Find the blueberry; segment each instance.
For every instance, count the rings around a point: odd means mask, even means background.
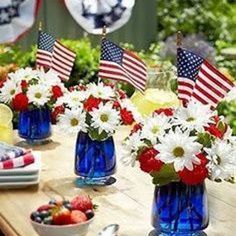
[[[33,220],[38,217],[40,217],[40,212],[36,211],[34,212],[32,212],[30,218],[31,216],[32,221]]]
[[[33,220],[38,223],[42,223],[42,219],[39,217],[37,217]]]
[[[40,213],[40,217],[44,219],[45,218],[49,216],[50,216],[50,212],[48,211],[43,211],[41,212]]]
[[[88,210],[85,212],[87,219],[90,219],[94,217],[94,213],[93,210]]]
[[[43,221],[44,224],[51,225],[52,223],[52,217],[50,216],[48,217],[46,217]]]

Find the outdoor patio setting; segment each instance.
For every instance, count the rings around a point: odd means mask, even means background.
[[[147,0],[7,0],[0,3],[0,236],[232,236],[236,234],[236,86],[236,2],[232,0],[187,0],[181,1]]]

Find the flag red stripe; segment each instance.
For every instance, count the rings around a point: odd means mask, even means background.
[[[63,64],[65,64],[65,66],[70,67],[68,68],[73,67],[73,63],[70,62],[62,59],[61,57],[56,54],[53,54],[53,59],[58,61]]]
[[[218,100],[207,92],[207,91],[203,89],[197,84],[196,83],[195,90],[200,92],[200,93],[204,95],[214,103],[218,103]],[[195,91],[192,93],[195,94]]]
[[[54,63],[52,66],[52,68],[60,74],[61,74],[65,76],[69,77],[70,74],[68,72],[63,70]]]
[[[72,68],[73,67],[69,67],[62,63],[58,60],[53,59],[52,62],[54,64],[63,70],[69,73],[70,75],[70,72]]]
[[[75,56],[76,58],[76,53],[73,52],[73,51],[66,47],[58,41],[56,41],[55,44],[57,47],[66,53],[70,56],[74,58]]]
[[[54,53],[58,54],[62,57],[68,61],[73,62],[75,58],[76,57],[72,56],[66,52],[62,50],[55,44],[54,46],[53,53],[54,55]]]
[[[124,52],[124,56],[128,55],[126,56],[133,58],[139,62],[140,64],[141,62],[141,64],[145,71],[146,69],[146,65],[145,64],[137,55],[130,51],[126,50]]]

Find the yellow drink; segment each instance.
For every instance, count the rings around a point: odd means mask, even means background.
[[[12,123],[11,123],[7,126],[5,126],[0,124],[0,140],[1,142],[5,142],[9,144],[13,144],[13,130]]]

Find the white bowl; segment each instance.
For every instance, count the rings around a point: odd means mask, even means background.
[[[35,222],[32,220],[31,219],[31,223],[34,229],[39,235],[40,236],[83,236],[87,235],[90,223],[93,221],[94,217],[89,220],[88,221],[76,224],[64,225],[50,225],[42,224]]]

